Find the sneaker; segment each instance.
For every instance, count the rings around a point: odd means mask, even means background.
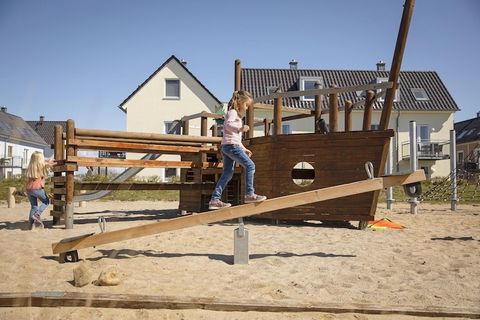
[[[213,210],[225,208],[229,207],[232,205],[229,203],[225,203],[220,200],[211,200],[209,203],[209,210]]]
[[[32,217],[34,221],[33,226],[34,224],[35,228],[43,228],[44,226],[44,225],[39,214],[34,214]]]
[[[263,201],[267,199],[267,197],[265,196],[254,194],[252,195],[246,195],[244,199],[244,203],[250,203],[259,202]]]

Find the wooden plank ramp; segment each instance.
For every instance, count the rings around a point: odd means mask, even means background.
[[[300,193],[269,199],[262,202],[253,203],[222,209],[186,216],[171,219],[164,221],[118,230],[96,234],[63,239],[59,242],[52,244],[52,250],[54,254],[67,252],[79,249],[136,238],[179,229],[255,215],[266,212],[322,201],[368,192],[380,190],[392,186],[409,184],[419,182],[425,180],[425,175],[423,170],[418,170],[408,174],[379,177]]]
[[[129,294],[90,293],[54,291],[42,291],[30,293],[0,293],[0,307],[84,307],[107,308],[144,309],[198,309],[214,311],[222,311],[243,312],[247,311],[266,312],[308,312],[331,313],[339,314],[344,313],[376,314],[391,315],[404,315],[428,317],[444,317],[480,319],[480,308],[465,308],[449,306],[409,306],[399,305],[389,306],[365,303],[336,303],[308,302],[299,302],[285,301],[281,303],[269,301],[264,302],[256,300],[229,301],[216,298],[160,296]]]

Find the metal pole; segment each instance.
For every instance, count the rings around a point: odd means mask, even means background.
[[[451,177],[451,186],[452,190],[451,199],[451,211],[456,211],[457,207],[458,200],[457,195],[457,174],[456,151],[456,134],[455,130],[450,130],[450,167],[452,176]]]
[[[393,162],[393,150],[392,139],[390,139],[389,147],[389,151],[386,164],[385,173],[386,175],[390,175],[392,174]],[[392,203],[394,202],[393,195],[393,187],[388,187],[386,191],[387,200],[387,209],[392,209]]]
[[[412,172],[416,171],[418,166],[417,163],[418,159],[417,158],[417,141],[416,126],[416,122],[414,121],[410,121],[409,123],[409,127],[410,149],[410,168],[411,172]],[[418,201],[416,197],[413,197],[409,200],[411,209],[410,208],[411,214],[417,214],[417,209]]]

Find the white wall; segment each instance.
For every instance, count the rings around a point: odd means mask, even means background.
[[[205,90],[186,70],[173,59],[167,64],[135,94],[123,107],[127,110],[126,125],[127,132],[136,132],[165,133],[165,121],[179,120],[184,116],[199,113],[203,111],[214,112],[218,102],[214,99]],[[180,99],[171,99],[165,98],[165,79],[180,79]],[[163,180],[164,174],[164,169],[144,169],[137,176],[160,176]],[[200,135],[200,118],[189,122],[189,135]],[[180,156],[170,155],[165,155],[160,158],[162,160],[180,160]],[[132,159],[142,158],[142,154],[127,153],[127,158]],[[209,118],[208,128],[215,122]]]
[[[22,174],[22,170],[26,170],[29,161],[32,153],[36,151],[44,152],[43,149],[30,146],[12,143],[10,142],[0,141],[0,159],[9,158],[8,163],[8,167],[13,163],[14,168],[9,167],[0,168],[0,179],[7,178],[11,176],[19,176]],[[12,149],[12,153],[10,157],[8,150],[11,145]]]

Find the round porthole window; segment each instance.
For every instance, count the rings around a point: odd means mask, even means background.
[[[301,187],[306,187],[310,185],[314,182],[315,176],[315,172],[314,168],[310,163],[306,162],[298,162],[293,168],[291,174],[293,182],[297,185]]]

